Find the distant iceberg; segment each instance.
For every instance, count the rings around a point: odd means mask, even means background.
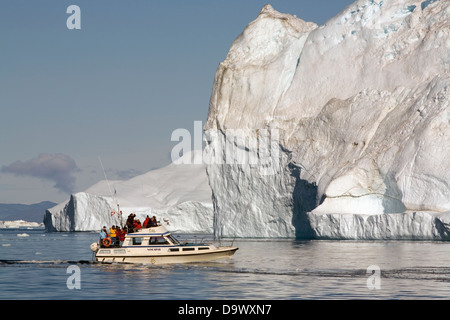
[[[130,212],[136,214],[136,218],[143,222],[147,215],[151,216],[155,215],[161,222],[168,221],[167,229],[175,232],[188,233],[213,233],[213,208],[211,200],[211,190],[208,183],[204,164],[183,164],[184,159],[180,157],[178,161],[160,169],[150,171],[145,174],[127,180],[101,181],[83,192],[73,194],[68,201],[59,204],[47,210],[44,217],[45,231],[98,231],[103,226],[120,225],[117,203],[122,214],[122,221],[124,224]],[[115,200],[111,194],[110,186],[116,193]],[[183,157],[191,157],[191,154],[187,154]]]
[[[41,223],[25,221],[26,220],[12,220],[8,221],[0,221],[0,228],[13,228],[28,227],[32,228],[33,227],[43,227],[43,224]]]
[[[20,233],[22,234],[17,234],[17,237],[29,237],[30,235],[26,233]]]

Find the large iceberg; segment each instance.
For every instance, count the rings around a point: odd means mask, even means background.
[[[264,6],[259,15],[234,41],[225,60],[218,67],[211,97],[208,118],[205,126],[207,171],[213,195],[215,233],[219,236],[324,238],[329,239],[450,239],[450,1],[384,0],[358,0],[322,26],[276,11],[269,5]]]
[[[136,218],[143,222],[147,215],[151,216],[155,215],[171,231],[185,233],[213,233],[213,206],[211,200],[211,190],[208,183],[204,164],[185,164],[187,157],[195,157],[199,151],[187,154],[166,167],[151,171],[127,180],[119,180],[113,181],[103,180],[94,185],[83,192],[72,194],[69,200],[47,210],[44,217],[45,231],[91,231],[100,230],[102,226],[120,225],[119,211],[122,211],[122,224],[130,213],[136,214]]]

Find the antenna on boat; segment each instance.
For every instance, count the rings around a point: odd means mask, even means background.
[[[101,166],[106,180],[108,185],[109,191],[113,200],[116,204],[117,206],[117,210],[121,226],[123,228],[122,216],[122,212],[120,211],[120,207],[116,198],[116,191],[114,188],[114,194],[112,191],[110,183],[108,179],[100,156],[98,156],[99,161]]]

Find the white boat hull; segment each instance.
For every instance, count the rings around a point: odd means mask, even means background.
[[[96,243],[91,244],[91,250],[96,253],[96,261],[104,263],[133,263],[156,264],[165,264],[184,263],[208,261],[231,257],[238,249],[237,247],[227,246],[221,246],[217,247],[213,244],[197,243],[186,243],[182,244],[172,236],[162,225],[144,229],[142,229],[135,233],[127,234],[121,247],[111,247],[111,241],[103,242],[102,248]]]
[[[159,253],[139,252],[127,252],[127,250],[122,248],[100,249],[96,255],[96,261],[106,263],[137,263],[157,265],[162,264],[190,263],[195,262],[202,262],[216,260],[225,258],[229,258],[239,249],[235,247],[218,247],[220,248],[211,249],[207,252],[197,251],[195,250],[191,252],[187,253],[182,252],[178,253],[158,252]]]

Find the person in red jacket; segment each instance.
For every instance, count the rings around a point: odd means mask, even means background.
[[[142,228],[142,227],[141,223],[139,219],[138,219],[134,221],[134,230],[136,231]]]
[[[115,245],[116,247],[120,247],[121,246],[119,240],[120,242],[120,238],[122,231],[120,227],[121,226],[116,226],[116,238]]]
[[[143,227],[146,228],[150,227],[149,223],[150,221],[150,219],[148,215],[147,216],[143,223]]]
[[[123,243],[124,242],[126,233],[125,228],[121,229],[120,227],[116,232],[117,237],[118,235],[119,242],[119,246],[122,247]]]

